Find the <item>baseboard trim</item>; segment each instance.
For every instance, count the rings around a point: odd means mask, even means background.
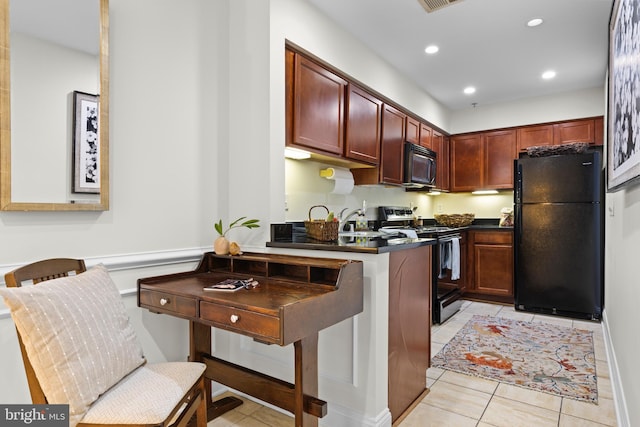
[[[606,310],[603,310],[602,322],[603,326],[604,342],[606,350],[609,370],[612,386],[614,404],[616,409],[617,425],[620,427],[631,427],[628,411],[620,374],[610,333]]]

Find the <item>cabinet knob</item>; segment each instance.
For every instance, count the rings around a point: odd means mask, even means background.
[[[165,305],[169,303],[169,299],[163,298],[161,298],[160,301],[160,305],[164,306]]]
[[[230,318],[231,323],[235,323],[234,324],[239,320],[239,316],[234,314],[233,313],[230,317]]]

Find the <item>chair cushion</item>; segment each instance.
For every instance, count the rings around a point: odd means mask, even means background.
[[[201,377],[205,369],[205,364],[193,362],[168,362],[166,363],[148,364],[138,368],[99,398],[91,407],[81,421],[82,423],[105,424],[158,424],[165,421],[187,392]]]
[[[70,404],[70,426],[74,426],[84,415],[90,405],[103,393],[136,368],[145,362],[144,355],[117,288],[103,265],[98,265],[78,275],[49,280],[34,286],[25,286],[17,288],[1,288],[0,292],[9,308],[43,392],[51,404]]]

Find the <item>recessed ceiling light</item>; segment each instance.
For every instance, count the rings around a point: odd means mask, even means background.
[[[527,22],[527,26],[531,27],[535,27],[541,25],[543,22],[544,21],[540,18],[534,18]]]
[[[552,79],[556,76],[556,72],[552,70],[547,70],[549,71],[545,71],[542,75],[542,78],[546,80]]]
[[[464,88],[463,92],[468,95],[472,94],[476,92],[476,88],[471,86]]]
[[[435,45],[430,45],[425,48],[425,52],[428,54],[434,54],[438,52],[439,51],[439,47]]]

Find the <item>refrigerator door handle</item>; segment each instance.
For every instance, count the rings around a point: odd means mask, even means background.
[[[515,231],[514,235],[515,239],[515,245],[517,248],[520,237],[521,236],[522,236],[523,219],[522,218],[522,205],[520,204],[516,204],[515,207],[514,215],[515,221],[514,226],[515,224]]]
[[[514,192],[514,204],[518,204],[522,202],[522,165],[519,164],[517,160],[515,160],[514,175],[515,173],[514,181],[515,185]]]

